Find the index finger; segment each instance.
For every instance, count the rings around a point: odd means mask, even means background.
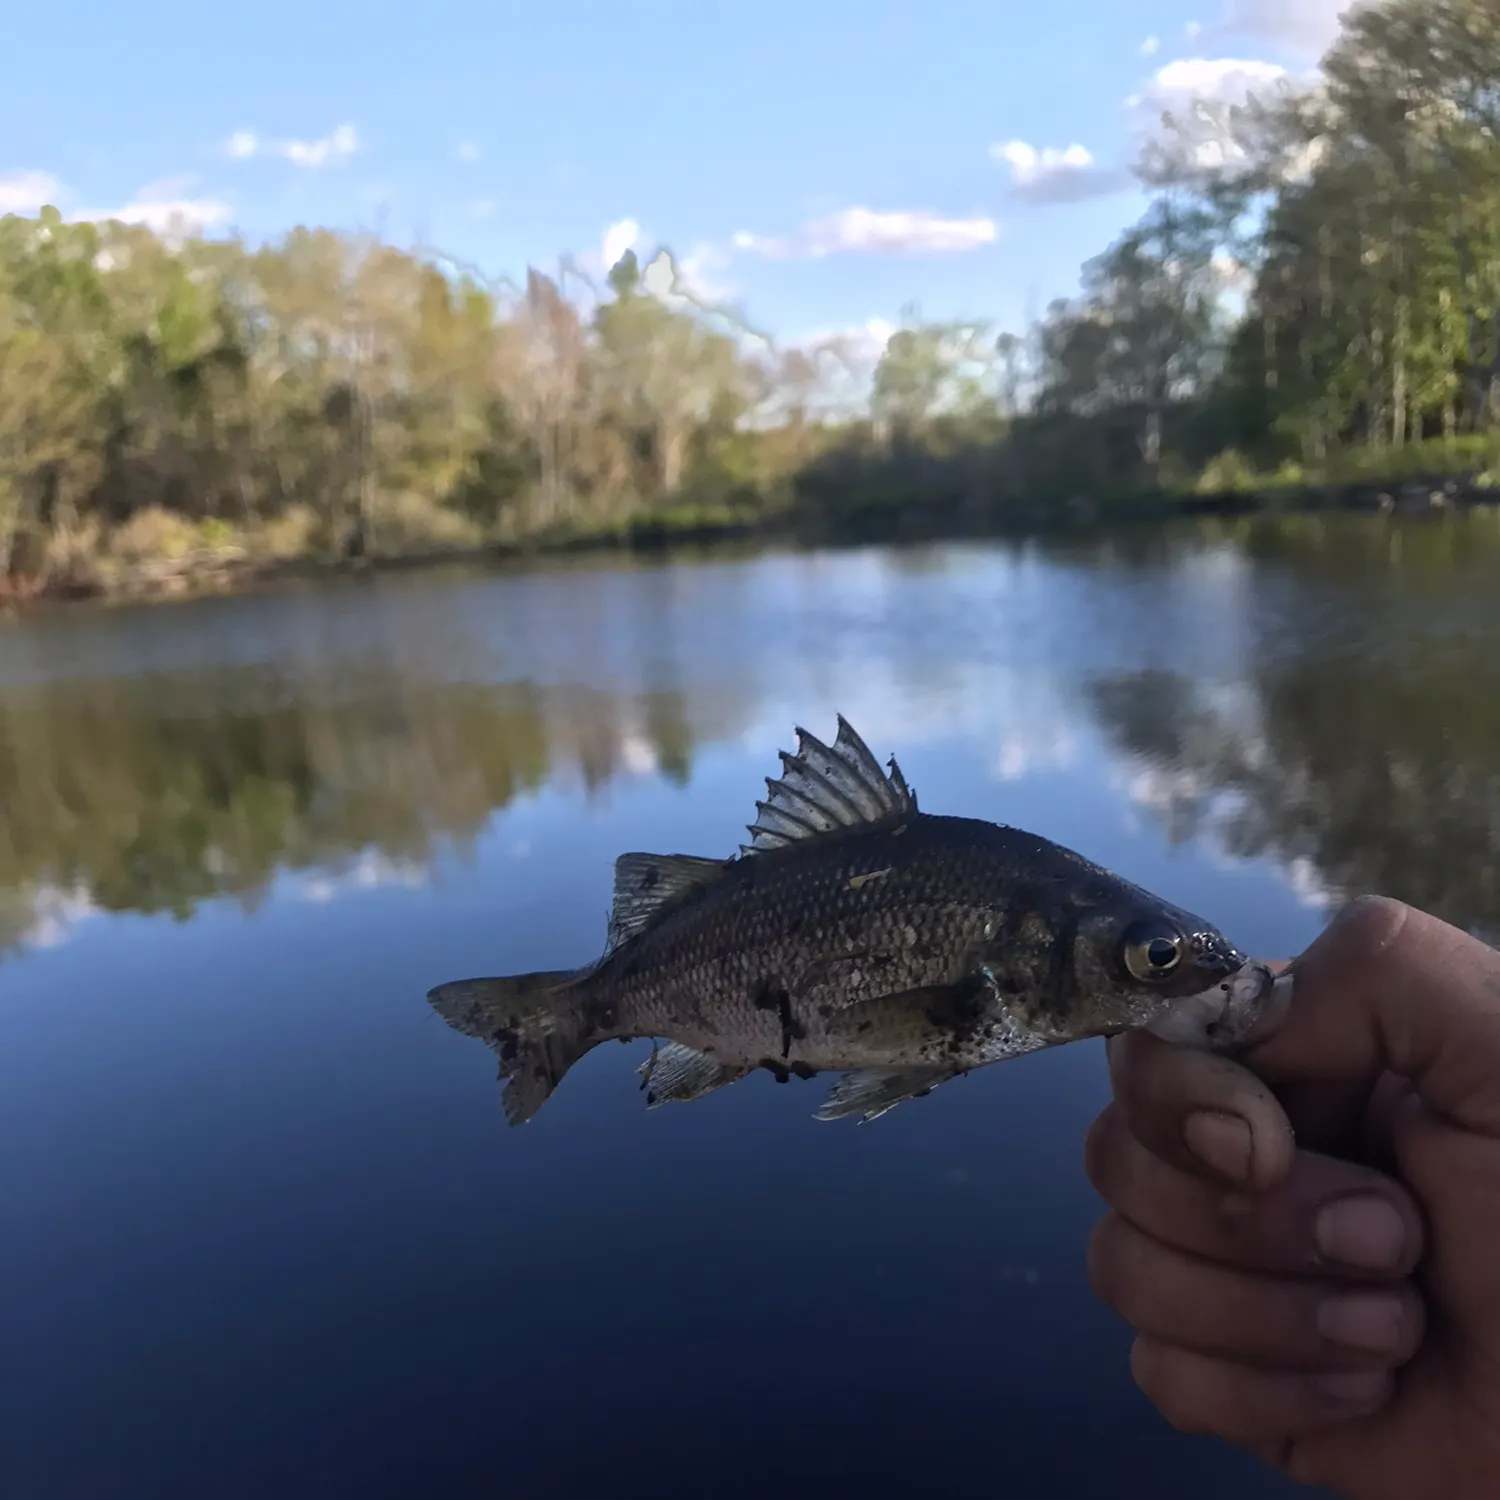
[[[1283,1181],[1291,1168],[1297,1145],[1293,1124],[1269,1084],[1241,1064],[1221,1055],[1169,1043],[1142,1031],[1113,1037],[1107,1045],[1112,1091],[1128,1131],[1155,1155],[1192,1176],[1205,1176],[1205,1167],[1222,1182],[1264,1191]]]
[[[1348,906],[1291,968],[1293,998],[1276,1034],[1252,1049],[1245,1059],[1258,1075],[1273,1083],[1330,1082],[1372,1088],[1387,1071],[1408,1080],[1429,1110],[1472,1132],[1500,1138],[1500,952],[1441,920],[1397,902],[1364,897]]]

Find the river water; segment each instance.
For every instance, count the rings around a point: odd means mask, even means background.
[[[1273,1496],[1291,1492],[1240,1454],[1170,1432],[1128,1381],[1128,1332],[1090,1297],[1083,1250],[1099,1208],[1080,1167],[1083,1133],[1107,1095],[1101,1047],[1090,1043],[983,1071],[864,1128],[811,1120],[826,1084],[756,1077],[692,1106],[646,1111],[633,1070],[649,1044],[591,1053],[525,1131],[505,1127],[492,1053],[443,1026],[422,997],[438,980],[583,963],[601,948],[613,857],[626,848],[731,853],[796,722],[829,736],[842,710],[882,757],[895,751],[926,808],[1017,823],[1066,843],[1217,922],[1244,948],[1280,956],[1306,945],[1343,891],[1382,889],[1487,931],[1500,911],[1500,524],[1476,519],[1205,526],[1075,541],[559,563],[535,570],[427,572],[198,602],[41,613],[0,630],[0,1488],[20,1500],[300,1497],[843,1496]]]

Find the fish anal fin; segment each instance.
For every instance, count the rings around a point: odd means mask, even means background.
[[[922,1097],[961,1071],[950,1067],[907,1067],[903,1068],[871,1068],[844,1073],[835,1084],[814,1118],[824,1122],[858,1116],[863,1124],[873,1121],[907,1100]]]
[[[741,847],[748,854],[779,848],[836,831],[879,823],[918,812],[916,801],[893,758],[889,774],[883,772],[867,746],[845,718],[839,714],[837,735],[832,748],[799,726],[796,730],[798,744],[796,753],[781,752],[783,770],[780,779],[767,779],[768,798],[757,804],[758,818],[750,827],[751,843]]]
[[[678,1043],[669,1043],[653,1052],[638,1070],[642,1078],[642,1088],[646,1090],[648,1108],[666,1103],[692,1102],[742,1079],[750,1071],[742,1066],[726,1064],[707,1054]]]
[[[612,951],[647,929],[667,909],[689,893],[711,884],[722,876],[727,866],[725,861],[684,855],[663,855],[637,852],[620,855],[615,864],[613,899],[609,921],[607,948]]]

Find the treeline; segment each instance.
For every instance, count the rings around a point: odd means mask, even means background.
[[[596,291],[566,269],[512,286],[370,238],[302,228],[266,247],[204,238],[169,244],[138,227],[65,223],[56,212],[0,220],[0,578],[15,590],[67,579],[103,581],[169,560],[394,554],[699,525],[846,527],[869,515],[922,527],[1122,498],[1495,469],[1500,382],[1500,18],[1489,0],[1391,0],[1352,8],[1318,85],[1169,121],[1140,171],[1156,192],[1150,212],[1084,271],[1083,290],[1021,336],[978,323],[929,325],[912,312],[869,372],[848,340],[786,350],[749,335],[741,319],[671,291],[675,268],[665,251],[646,268],[629,253]]]

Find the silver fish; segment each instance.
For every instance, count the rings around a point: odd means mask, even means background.
[[[695,1100],[764,1067],[781,1081],[835,1070],[842,1075],[816,1117],[873,1119],[965,1072],[1045,1048],[1140,1028],[1189,1044],[1232,1051],[1262,1020],[1274,990],[1272,972],[1239,952],[1212,925],[1039,836],[989,822],[922,813],[894,758],[885,772],[842,715],[831,748],[799,728],[797,754],[786,754],[739,855],[726,859],[627,852],[617,860],[606,952],[581,969],[442,983],[427,998],[451,1027],[489,1043],[499,1055],[505,1112],[512,1125],[530,1121],[578,1059],[606,1040],[665,1039],[641,1068],[649,1105]]]

